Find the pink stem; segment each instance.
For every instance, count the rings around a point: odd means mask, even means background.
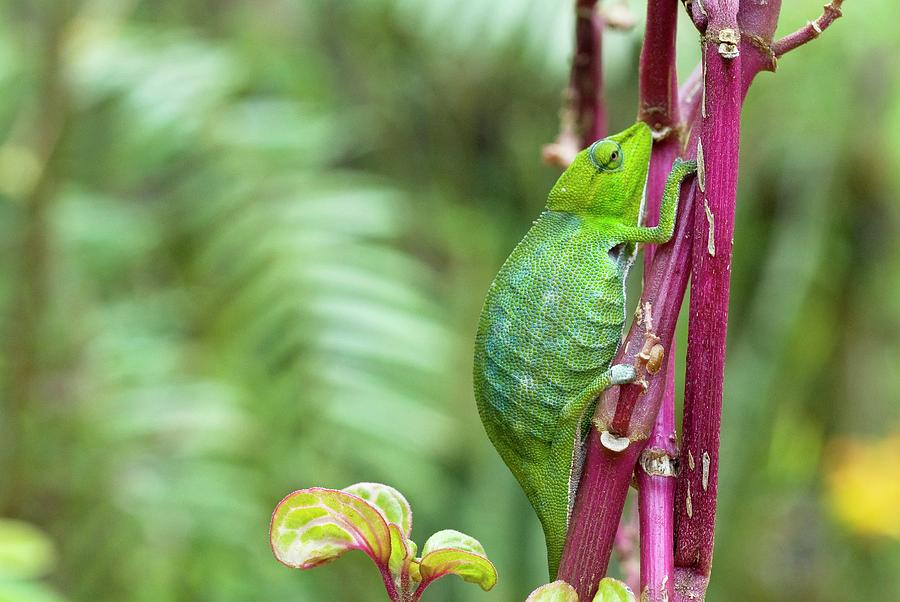
[[[379,564],[379,568],[389,599],[395,602],[404,602],[405,592],[398,591],[391,572],[387,566]]]
[[[652,0],[648,2],[646,27],[640,60],[639,73],[640,98],[638,118],[648,124],[654,132],[654,138],[658,141],[666,138],[672,134],[677,138],[679,124],[678,87],[675,61],[678,0]],[[648,206],[648,215],[658,214],[658,195],[651,196],[648,188],[648,203],[651,199],[656,201],[657,212],[652,211]],[[665,181],[665,172],[659,182],[659,194]],[[671,160],[664,166],[666,174],[671,164]],[[658,149],[654,149],[655,155]]]
[[[666,476],[650,475],[646,470],[652,466],[674,466],[673,462],[664,461],[664,456],[674,459],[677,453],[674,437],[674,349],[668,349],[667,366],[662,404],[647,447],[642,454],[636,473],[639,496],[640,547],[640,595],[642,600],[670,600],[674,598],[674,575],[672,507],[674,496],[674,474]],[[674,0],[652,1],[647,6],[647,23],[640,61],[640,118],[649,124],[657,137],[652,156],[646,191],[647,199],[645,225],[657,224],[661,199],[668,171],[680,151],[679,99],[675,59],[678,2]],[[644,248],[644,270],[649,273],[655,251],[653,244]],[[649,467],[645,459],[656,459]]]
[[[646,258],[645,285],[639,307],[646,308],[642,320],[635,320],[613,362],[635,364],[647,336],[648,319],[669,357],[664,375],[647,375],[648,389],[630,385],[607,390],[598,405],[558,577],[574,585],[581,599],[590,599],[605,572],[636,459],[644,458],[638,478],[642,484],[642,584],[651,599],[672,599],[671,532],[674,517],[675,600],[703,599],[711,565],[716,503],[719,433],[732,239],[737,178],[740,105],[756,73],[774,69],[774,56],[793,48],[808,32],[791,35],[773,49],[770,45],[782,1],[742,2],[738,14],[738,0],[693,0],[690,13],[702,36],[703,71],[696,71],[684,86],[678,106],[671,95],[675,83],[670,55],[671,2],[650,2],[647,37],[641,65],[641,118],[649,122],[657,137],[648,184],[649,216],[658,215],[656,201],[669,165],[679,152],[674,138],[663,135],[666,126],[678,128],[678,108],[686,116],[687,157],[696,157],[702,140],[702,173],[683,190],[673,240]],[[674,329],[692,264],[692,288],[685,401],[683,468],[675,483],[675,510],[671,498],[672,478],[646,472],[653,455],[640,455],[648,443],[668,455],[675,455],[672,350]],[[599,432],[627,438],[627,447],[618,453],[600,444]],[[820,30],[836,18],[816,22]]]
[[[577,131],[581,142],[581,148],[587,147],[596,140],[605,136],[607,131],[606,112],[603,96],[602,53],[602,34],[604,26],[603,17],[597,9],[597,0],[577,0],[575,32],[576,44],[571,73],[572,104],[575,109]]]
[[[737,52],[738,0],[719,0],[705,3],[709,21],[702,48],[705,94],[701,103],[698,160],[698,183],[694,205],[694,230],[687,358],[681,472],[677,480],[675,526],[677,595],[686,600],[705,590],[711,567],[715,519],[719,441],[729,294],[731,254],[737,181],[741,102],[743,97],[741,54]]]
[[[841,6],[843,0],[831,0],[828,4],[824,6],[823,14],[817,19],[808,23],[806,26],[780,39],[772,45],[772,50],[777,58],[792,50],[816,38],[828,27],[836,20],[842,16]]]
[[[578,493],[572,513],[567,541],[557,578],[567,581],[575,588],[581,600],[591,600],[596,592],[599,581],[605,574],[636,461],[643,448],[643,444],[632,444],[621,452],[613,452],[601,445],[596,430],[592,428],[589,446]]]
[[[640,537],[640,599],[650,602],[674,600],[673,510],[675,487],[675,459],[679,456],[675,428],[674,348],[669,353],[665,390],[662,404],[647,447],[642,454],[636,474],[639,497]]]

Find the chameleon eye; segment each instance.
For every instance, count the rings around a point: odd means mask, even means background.
[[[622,167],[623,161],[623,152],[621,147],[616,141],[605,139],[595,142],[589,149],[589,157],[592,163],[598,171],[617,171]]]

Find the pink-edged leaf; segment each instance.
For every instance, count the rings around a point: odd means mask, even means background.
[[[387,523],[381,511],[365,500],[345,491],[314,487],[293,492],[284,498],[274,510],[270,527],[270,542],[276,558],[285,565],[295,568],[308,569],[333,560],[350,550],[361,550],[371,557],[381,569],[387,568],[391,552],[391,538]]]
[[[532,592],[528,597],[525,602],[580,602],[577,593],[573,587],[565,581],[560,580],[539,587]]]
[[[457,575],[468,582],[476,583],[485,591],[490,590],[497,581],[497,571],[488,559],[482,546],[476,539],[454,530],[443,530],[431,536],[423,548],[423,555],[418,565],[422,583],[421,589],[434,580],[449,574]]]
[[[383,484],[363,482],[342,489],[346,492],[361,498],[377,508],[381,513],[387,522],[397,525],[406,539],[410,537],[412,529],[412,513],[410,505],[404,496],[394,488]]]

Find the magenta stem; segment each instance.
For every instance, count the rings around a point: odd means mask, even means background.
[[[557,577],[570,583],[576,590],[581,600],[591,600],[596,592],[599,581],[605,574],[636,461],[644,446],[640,444],[633,444],[620,453],[613,452],[601,445],[596,430],[592,429],[579,490],[572,513],[567,541]]]
[[[674,601],[674,584],[673,515],[675,486],[674,471],[678,450],[675,428],[675,388],[674,384],[675,358],[674,348],[669,355],[663,400],[647,447],[642,454],[636,473],[639,501],[640,541],[640,600],[651,602]]]
[[[792,50],[816,38],[828,27],[835,21],[843,15],[841,9],[843,0],[833,0],[824,6],[822,15],[799,30],[780,39],[772,45],[772,50],[777,58]]]
[[[678,86],[675,60],[677,15],[679,4],[678,0],[650,0],[648,4],[646,26],[639,67],[639,92],[640,98],[638,119],[647,123],[653,131],[655,140],[659,141],[673,134],[677,137],[679,125]],[[648,187],[648,200],[656,199],[658,208],[658,196],[650,196]],[[663,173],[659,189],[660,194],[665,180]],[[665,167],[666,173],[671,165],[671,159]],[[649,216],[656,214],[647,208]]]
[[[404,596],[405,592],[398,591],[391,572],[387,566],[379,564],[379,568],[389,599],[395,602],[404,602]]]
[[[607,121],[603,93],[602,49],[603,17],[597,9],[597,0],[576,0],[576,11],[575,35],[576,41],[571,73],[571,85],[572,101],[575,111],[577,131],[581,142],[581,148],[587,147],[596,140],[605,136],[607,131]]]
[[[688,340],[681,468],[676,487],[675,535],[678,596],[687,599],[698,587],[705,591],[711,566],[715,520],[719,440],[727,326],[731,254],[737,181],[741,102],[743,97],[740,54],[720,41],[733,38],[728,32],[739,32],[737,21],[738,3],[734,0],[706,3],[709,25],[702,47],[706,93],[701,101],[698,159],[698,183],[694,205],[694,231]]]
[[[647,183],[645,225],[657,224],[661,199],[667,175],[674,160],[680,153],[679,99],[675,59],[678,0],[651,1],[647,8],[647,22],[640,61],[640,99],[639,118],[649,124],[656,138]],[[647,474],[648,463],[642,460],[635,471],[639,495],[640,553],[640,597],[651,602],[674,599],[673,514],[674,477]],[[640,458],[654,461],[649,467],[675,466],[667,460],[677,458],[674,422],[674,349],[666,349],[668,354],[662,403],[647,446]],[[649,274],[656,248],[649,244],[644,250],[644,270]]]
[[[646,200],[644,225],[651,226],[657,225],[662,194],[668,173],[680,150],[678,140],[680,131],[677,77],[675,62],[678,0],[648,1],[646,26],[639,67],[639,118],[650,126],[654,135],[654,145],[646,189]],[[656,249],[653,245],[647,245],[644,249],[644,269],[648,272]]]

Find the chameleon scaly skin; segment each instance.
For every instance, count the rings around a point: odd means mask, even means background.
[[[490,440],[517,479],[541,521],[546,539],[551,580],[555,577],[565,541],[569,516],[580,474],[583,438],[598,395],[607,387],[636,380],[634,366],[610,365],[620,343],[625,319],[624,281],[639,242],[663,243],[671,237],[681,181],[696,169],[693,162],[676,161],[667,181],[658,227],[640,227],[643,197],[652,144],[649,128],[641,121],[621,133],[599,141],[579,153],[551,190],[546,208],[503,265],[486,295],[476,338],[474,361],[474,386],[479,413]]]

